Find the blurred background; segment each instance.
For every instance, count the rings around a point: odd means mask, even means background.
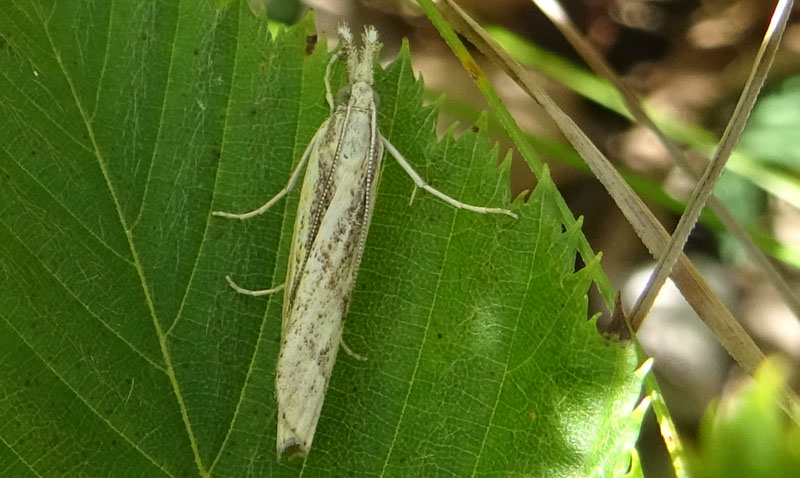
[[[749,73],[776,2],[762,0],[566,0],[560,3],[586,38],[647,103],[701,166],[723,131]],[[654,135],[621,115],[614,89],[591,73],[561,34],[530,0],[461,1],[457,3],[485,27],[517,60],[539,72],[540,83],[628,179],[668,231],[673,229],[695,182],[675,167]],[[796,293],[800,294],[800,54],[800,12],[795,8],[766,84],[737,149],[715,191],[778,266]],[[345,19],[357,32],[365,23],[377,26],[383,42],[382,62],[395,58],[403,38],[409,39],[415,71],[424,78],[429,100],[441,102],[440,132],[457,122],[466,129],[488,105],[434,28],[413,2],[398,0],[275,0],[250,0],[254,10],[266,7],[271,20],[295,23],[309,7],[315,10],[318,30],[332,40],[337,23]],[[543,111],[507,77],[485,60],[481,65],[519,124],[526,130],[575,215],[584,217],[584,232],[595,250],[603,252],[603,268],[628,307],[637,299],[649,275],[652,259],[615,205]],[[669,282],[638,336],[647,353],[655,358],[655,372],[683,438],[691,443],[708,402],[736,386],[743,374]],[[766,353],[780,354],[796,365],[800,356],[800,323],[710,213],[693,232],[686,250],[705,278]],[[672,476],[655,421],[649,418],[638,443],[647,477]],[[514,196],[531,190],[537,182],[520,157],[515,156],[509,184]],[[493,133],[503,151],[513,147],[498,126]],[[597,299],[589,313],[606,311]]]

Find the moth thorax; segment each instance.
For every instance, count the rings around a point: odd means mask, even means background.
[[[351,85],[350,105],[356,107],[367,108],[374,107],[373,105],[375,101],[374,92],[369,82],[361,81],[357,81]]]

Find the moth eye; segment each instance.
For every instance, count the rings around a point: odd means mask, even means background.
[[[343,86],[337,93],[335,99],[335,105],[337,106],[348,103],[350,99],[351,94],[351,90],[350,86]]]

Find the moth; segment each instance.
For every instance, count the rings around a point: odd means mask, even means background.
[[[326,95],[332,113],[314,135],[285,187],[264,205],[248,213],[238,214],[216,211],[214,215],[230,218],[247,219],[265,212],[292,189],[307,164],[294,226],[286,278],[283,285],[268,290],[247,290],[225,277],[236,291],[253,296],[269,294],[284,289],[281,337],[275,384],[278,409],[277,430],[277,454],[304,455],[310,450],[339,346],[358,359],[342,342],[343,323],[357,275],[373,211],[384,149],[392,155],[411,178],[415,185],[455,207],[481,213],[500,213],[516,218],[516,214],[506,209],[477,207],[462,203],[429,186],[390,142],[380,135],[377,123],[377,94],[372,90],[374,64],[380,47],[377,31],[371,25],[364,29],[361,49],[355,46],[351,32],[346,25],[339,25],[338,31],[341,47],[328,64],[325,77]],[[330,87],[331,68],[341,56],[345,57],[348,82],[339,92],[335,104]]]

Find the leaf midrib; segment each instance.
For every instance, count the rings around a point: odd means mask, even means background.
[[[80,100],[73,80],[61,59],[61,55],[57,48],[49,31],[46,19],[40,15],[40,21],[57,64],[64,77],[75,105],[79,112],[92,147],[92,152],[96,159],[113,202],[121,226],[125,233],[133,259],[133,264],[139,278],[145,299],[153,324],[166,367],[165,372],[171,384],[187,432],[195,463],[201,476],[206,477],[208,473],[203,464],[197,444],[183,399],[166,342],[167,337],[161,329],[147,282],[132,235],[132,230],[127,227],[119,199],[108,172],[107,165],[99,146],[89,116]],[[134,445],[136,449],[168,475],[173,476],[138,447]],[[127,441],[131,442],[124,434],[109,423],[109,425]],[[85,404],[87,402],[73,389],[67,385]],[[163,114],[158,129],[163,130]],[[173,55],[170,60],[170,65],[174,65],[174,48]],[[108,35],[106,41],[105,49],[108,50]]]

